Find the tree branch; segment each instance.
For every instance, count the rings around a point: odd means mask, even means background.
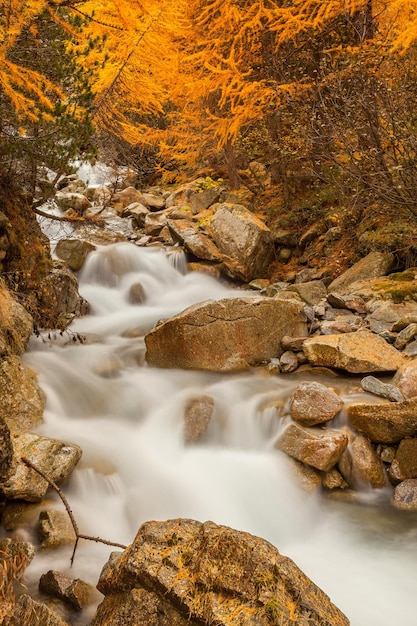
[[[83,539],[100,543],[111,546],[119,547],[123,549],[127,549],[126,545],[114,542],[98,537],[91,536],[80,533],[77,522],[66,497],[57,484],[50,478],[38,467],[26,457],[21,457],[21,461],[27,466],[33,470],[43,478],[56,492],[62,501],[70,519],[76,538],[73,551],[71,558],[71,567],[75,557],[75,553],[78,545],[79,539]]]

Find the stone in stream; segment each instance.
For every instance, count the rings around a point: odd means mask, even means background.
[[[45,549],[56,548],[63,545],[74,543],[76,538],[74,530],[67,512],[56,510],[44,510],[39,513],[38,535],[40,542],[40,547]]]
[[[404,357],[393,346],[389,345],[380,337],[366,330],[350,333],[312,337],[304,342],[303,349],[308,359],[311,364],[341,369],[353,373],[364,373],[380,371],[394,371],[400,368],[404,361]]]
[[[90,252],[96,249],[96,246],[86,241],[79,239],[61,239],[56,246],[55,252],[60,259],[65,261],[70,269],[74,271],[78,271],[82,268],[87,257]]]
[[[350,425],[353,429],[369,438],[371,441],[384,444],[391,444],[396,443],[406,437],[413,437],[417,436],[417,397],[403,402],[399,402],[393,403],[389,402],[377,404],[355,403],[351,404],[347,408],[348,417]]]
[[[393,402],[400,402],[405,400],[402,394],[398,387],[392,384],[384,383],[375,377],[373,376],[365,376],[361,381],[361,386],[363,390],[373,394],[387,399]]]
[[[309,624],[313,626],[348,626],[349,620],[331,602],[327,595],[318,587],[289,559],[268,542],[253,535],[209,522],[202,523],[187,519],[177,519],[164,522],[147,521],[139,530],[133,543],[118,558],[114,555],[103,569],[98,585],[105,598],[99,607],[91,626],[152,626],[165,624],[171,626],[208,626],[215,623],[221,626],[268,626],[275,623]]]
[[[185,442],[190,443],[196,442],[202,439],[206,431],[212,415],[214,407],[214,401],[212,397],[204,395],[197,397],[188,399],[184,412],[184,438]]]
[[[335,391],[320,383],[316,382],[302,382],[297,388],[293,396],[290,413],[293,420],[305,426],[312,426],[329,421],[335,417],[340,412],[344,405],[343,401]]]
[[[407,479],[402,482],[394,488],[393,497],[393,505],[397,508],[405,510],[413,511],[417,511],[417,479]]]
[[[365,436],[357,436],[352,438],[350,446],[350,452],[352,460],[352,473],[353,481],[357,483],[363,483],[368,484],[373,488],[381,488],[387,485],[387,479],[384,468],[380,459],[377,455],[370,441]]]
[[[73,579],[65,575],[58,571],[53,570],[49,570],[46,574],[42,575],[39,582],[39,590],[44,593],[65,601],[75,609],[80,610],[88,604],[91,597],[94,592],[94,588],[83,580],[79,579]]]
[[[389,472],[390,477],[395,484],[406,479],[417,478],[417,438],[403,438],[400,442],[394,458],[390,467]]]
[[[313,467],[319,470],[327,472],[335,466],[342,455],[348,444],[348,438],[346,434],[340,431],[306,428],[294,423],[288,426],[275,443],[275,447],[295,459]]]
[[[152,366],[169,368],[196,369],[215,371],[234,371],[243,370],[282,354],[281,340],[284,335],[307,335],[306,319],[302,304],[292,300],[280,301],[275,298],[256,297],[228,298],[218,301],[208,301],[194,305],[170,319],[158,325],[145,336],[147,362]]]

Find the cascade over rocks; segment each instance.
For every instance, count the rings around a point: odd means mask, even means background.
[[[114,553],[101,573],[98,589],[106,596],[98,609],[91,626],[134,626],[140,622],[141,626],[183,626],[190,625],[247,626],[269,626],[273,623],[303,623],[306,619],[311,626],[348,626],[349,620],[331,602],[327,595],[320,589],[288,558],[280,554],[276,548],[266,541],[252,535],[210,522],[203,523],[187,519],[177,519],[164,522],[146,522],[139,530],[133,543],[119,556]]]
[[[306,320],[302,304],[288,300],[283,302],[272,298],[252,297],[228,298],[218,301],[208,301],[191,306],[178,315],[158,325],[145,336],[147,363],[157,367],[210,370],[211,371],[232,371],[243,370],[281,354],[282,350],[280,343],[284,335],[307,335]]]

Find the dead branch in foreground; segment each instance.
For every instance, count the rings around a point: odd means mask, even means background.
[[[80,533],[76,520],[66,497],[57,484],[51,479],[39,468],[31,461],[26,457],[21,457],[22,462],[41,476],[57,493],[64,505],[72,525],[76,538],[73,551],[71,558],[71,567],[75,557],[76,548],[77,549],[79,540],[82,539],[96,542],[111,546],[119,547],[123,549],[127,549],[127,546],[119,543],[114,542],[98,537],[91,536]]]

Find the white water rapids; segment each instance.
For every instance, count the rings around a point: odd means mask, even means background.
[[[263,537],[296,562],[350,619],[352,626],[413,626],[417,623],[416,596],[417,566],[416,517],[398,513],[370,494],[365,505],[335,503],[301,491],[287,465],[287,459],[272,446],[282,424],[275,410],[265,408],[271,401],[286,401],[302,378],[295,376],[264,376],[255,371],[242,374],[219,374],[150,368],[144,360],[144,335],[159,320],[171,316],[195,302],[237,295],[213,279],[198,273],[181,274],[163,251],[144,249],[126,243],[103,247],[90,254],[80,276],[80,291],[92,306],[92,314],[73,323],[70,331],[87,337],[86,343],[32,339],[24,361],[39,373],[39,381],[47,396],[45,419],[39,433],[76,443],[83,448],[83,457],[64,489],[82,532],[126,544],[130,543],[142,522],[152,519],[163,520],[179,517],[209,520]],[[95,584],[112,548],[82,540],[76,554],[74,566],[69,568],[70,547],[38,554],[28,571],[32,579],[50,569],[57,569]],[[202,394],[210,395],[215,401],[215,410],[204,441],[193,445],[183,443],[183,412],[186,399]],[[140,282],[147,296],[144,304],[129,304],[128,293],[131,285]],[[92,615],[87,613],[73,624],[86,624]],[[60,500],[53,498],[53,506],[63,510]]]

